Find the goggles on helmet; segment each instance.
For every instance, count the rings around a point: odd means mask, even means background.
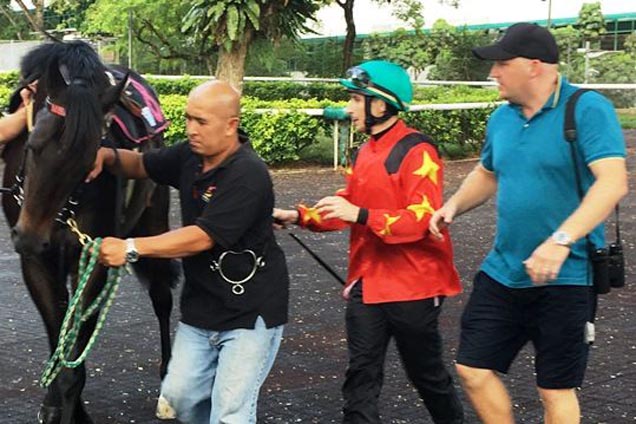
[[[367,71],[357,66],[355,66],[347,70],[346,77],[355,87],[362,89],[386,98],[396,103],[404,110],[406,109],[402,101],[393,93],[389,90],[377,84],[372,82],[370,77]]]

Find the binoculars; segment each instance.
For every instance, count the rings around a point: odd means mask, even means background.
[[[591,253],[590,258],[592,262],[593,274],[593,283],[597,294],[605,294],[610,292],[611,288],[622,288],[625,284],[624,261],[623,249],[621,243],[612,243],[606,248],[601,248],[597,249]]]

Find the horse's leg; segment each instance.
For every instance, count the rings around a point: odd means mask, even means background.
[[[45,325],[49,343],[50,353],[56,348],[61,326],[68,303],[68,292],[63,282],[58,281],[53,276],[58,275],[58,270],[54,262],[41,256],[34,256],[27,258],[21,255],[21,266],[24,281]],[[50,385],[38,415],[39,422],[47,424],[56,424],[60,422],[62,405],[61,394],[56,383]]]
[[[135,267],[135,272],[140,279],[144,280],[148,279],[149,283],[148,289],[154,311],[159,323],[161,342],[161,353],[160,376],[162,380],[165,376],[167,371],[167,366],[171,356],[170,317],[172,309],[173,303],[171,287],[165,276],[174,272],[170,268],[170,262],[162,259],[149,259],[145,258],[140,260]]]
[[[171,290],[177,283],[179,276],[178,266],[175,261],[160,259],[153,259],[143,258],[133,266],[137,277],[147,286],[154,310],[159,322],[161,339],[161,356],[160,375],[163,380],[171,354],[170,329],[170,316],[173,304]],[[130,235],[135,236],[147,236],[160,234],[169,230],[168,216],[169,206],[169,191],[167,186],[157,186],[154,191],[149,203]]]

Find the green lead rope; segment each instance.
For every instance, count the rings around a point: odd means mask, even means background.
[[[102,290],[89,307],[83,310],[85,298],[84,294],[90,277],[97,263],[102,239],[98,238],[88,242],[83,247],[79,264],[79,271],[80,279],[76,290],[68,306],[60,331],[57,347],[48,361],[40,379],[40,385],[45,388],[52,383],[63,368],[75,368],[82,364],[92,349],[105,322],[119,285],[121,278],[121,268],[109,268],[107,280]],[[77,343],[81,327],[99,308],[99,314],[97,323],[84,350],[76,359],[72,360],[70,356],[75,348]]]

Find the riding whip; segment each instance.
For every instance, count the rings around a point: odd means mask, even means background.
[[[289,236],[291,237],[313,257],[323,268],[344,286],[346,283],[339,274],[338,275],[334,269],[330,266],[311,249],[301,240],[293,233],[289,232]]]

